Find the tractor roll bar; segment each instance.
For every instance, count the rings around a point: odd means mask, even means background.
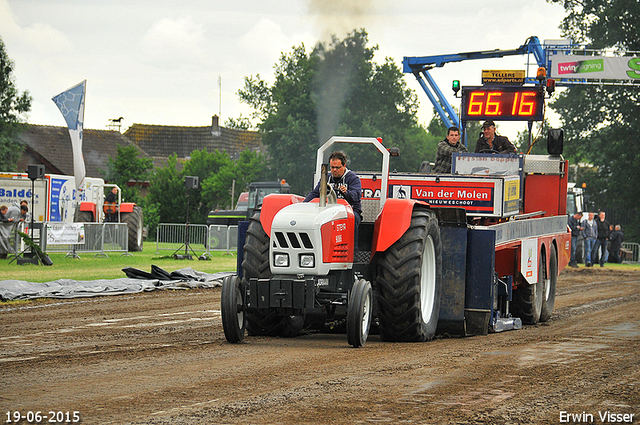
[[[322,174],[322,166],[328,158],[332,145],[340,143],[349,144],[373,144],[383,156],[382,167],[380,203],[381,209],[387,199],[389,167],[389,160],[390,156],[389,152],[382,144],[382,138],[344,137],[338,136],[334,136],[317,149],[316,169],[314,179],[314,188],[319,181]]]

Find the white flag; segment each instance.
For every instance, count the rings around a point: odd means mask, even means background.
[[[70,135],[72,146],[74,169],[74,173],[76,185],[76,189],[80,189],[86,173],[82,150],[84,111],[86,88],[86,79],[77,85],[51,98],[60,110],[67,123]]]

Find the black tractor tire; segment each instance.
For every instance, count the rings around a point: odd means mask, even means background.
[[[381,339],[385,341],[419,342],[430,340],[434,337],[439,316],[442,279],[442,248],[438,220],[432,211],[421,209],[414,209],[409,227],[403,236],[384,252],[378,263],[377,272],[377,284],[379,316],[379,328]]]
[[[526,283],[525,286],[517,288],[513,293],[513,308],[512,315],[521,318],[523,324],[534,325],[539,322],[544,298],[544,258],[541,251],[538,258],[538,281],[534,284],[530,284]]]
[[[358,279],[354,284],[349,296],[347,318],[346,326],[347,328],[347,336],[348,344],[353,346],[354,348],[358,348],[364,345],[367,339],[372,319],[373,301],[373,294],[370,282],[363,279]]]
[[[95,222],[94,216],[92,212],[90,211],[78,211],[76,217],[75,222]]]
[[[143,251],[143,213],[142,208],[136,205],[131,213],[121,213],[121,222],[127,224],[128,228],[128,251],[135,252]]]
[[[558,266],[557,251],[554,245],[551,244],[549,256],[549,272],[545,284],[544,294],[542,307],[539,322],[545,322],[549,320],[554,310],[558,272]]]
[[[231,275],[224,278],[222,285],[221,296],[221,313],[224,332],[227,341],[231,343],[238,343],[243,341],[245,332],[245,318],[244,313],[245,307],[244,298],[244,291],[241,280],[235,275]]]
[[[244,248],[244,258],[242,263],[243,273],[243,284],[248,286],[251,278],[272,278],[269,263],[269,254],[270,238],[265,232],[260,221],[260,213],[256,212],[251,219],[247,230]],[[249,335],[258,336],[271,336],[294,337],[300,334],[304,323],[304,318],[300,316],[279,316],[274,308],[246,308],[246,328]]]

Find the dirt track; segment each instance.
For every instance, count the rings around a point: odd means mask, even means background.
[[[155,292],[124,296],[62,301],[39,301],[23,305],[0,305],[0,404],[3,423],[8,419],[7,412],[41,411],[47,424],[50,412],[78,412],[83,424],[177,424],[248,423],[315,424],[319,423],[516,424],[604,423],[599,416],[609,411],[619,423],[633,415],[633,423],[640,423],[640,273],[583,268],[566,270],[559,278],[555,314],[549,322],[515,331],[469,338],[442,338],[427,343],[405,344],[384,343],[373,334],[361,350],[348,347],[345,335],[314,334],[292,339],[249,337],[239,346],[226,343],[219,314],[220,290]]]

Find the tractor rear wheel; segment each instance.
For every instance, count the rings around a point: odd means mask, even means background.
[[[227,341],[231,343],[237,343],[243,340],[245,332],[244,305],[244,293],[241,280],[236,275],[231,275],[224,278],[221,293],[221,313],[224,332]]]
[[[410,226],[403,236],[385,251],[378,263],[377,281],[380,330],[381,338],[386,341],[396,341],[417,342],[431,340],[435,334],[439,315],[440,296],[442,281],[442,249],[438,221],[434,213],[427,210],[415,209],[412,214]]]
[[[244,248],[244,259],[242,263],[243,273],[243,284],[248,286],[251,278],[272,278],[269,263],[269,256],[270,238],[265,232],[260,221],[260,215],[258,211],[251,219],[247,230]],[[246,327],[249,335],[293,337],[299,335],[302,328],[304,319],[298,316],[279,316],[274,308],[246,308]]]
[[[541,251],[538,257],[538,281],[534,284],[530,284],[526,283],[525,286],[516,289],[513,293],[513,304],[514,310],[512,314],[516,317],[520,317],[523,324],[532,325],[537,324],[540,319],[544,296],[544,259]]]
[[[93,213],[90,211],[78,211],[77,214],[75,221],[78,222],[86,222],[90,223],[95,221],[94,218]]]
[[[544,294],[542,307],[539,322],[545,322],[549,320],[554,310],[556,291],[558,272],[558,260],[555,246],[551,244],[549,256],[549,274],[545,282]]]
[[[134,205],[132,213],[121,213],[121,221],[127,224],[128,228],[128,250],[134,252],[142,251],[143,247],[143,212],[140,206]]]
[[[359,279],[354,284],[349,297],[347,317],[347,334],[348,344],[356,348],[360,347],[364,345],[368,336],[371,322],[373,302],[373,296],[371,283],[363,279]]]

